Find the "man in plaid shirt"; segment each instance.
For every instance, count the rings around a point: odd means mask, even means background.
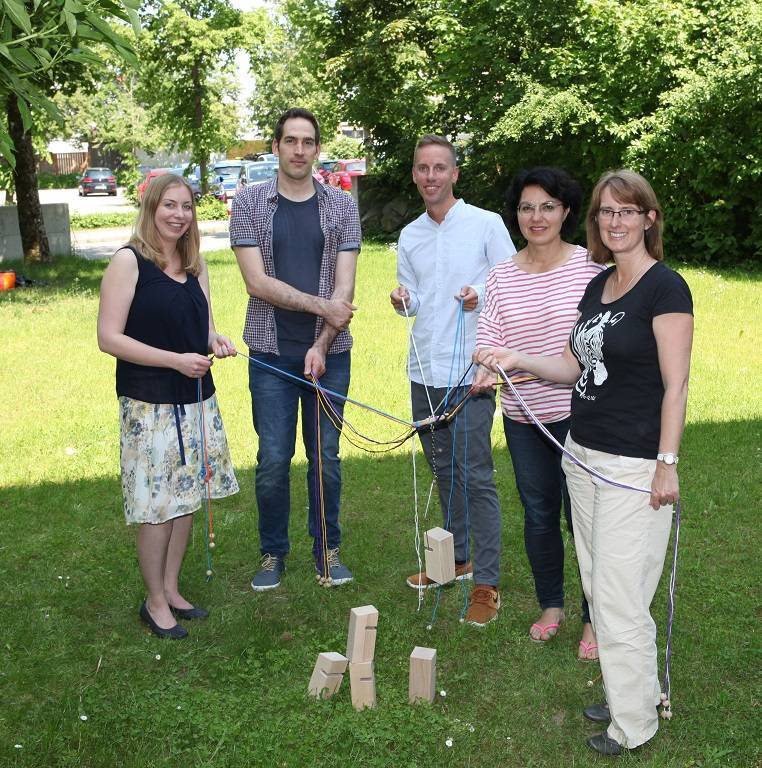
[[[294,454],[298,411],[301,404],[303,442],[308,459],[309,527],[318,577],[329,576],[331,586],[351,581],[353,573],[339,561],[340,529],[338,524],[341,478],[338,452],[340,432],[317,407],[314,389],[298,381],[317,376],[324,387],[345,396],[349,390],[351,337],[347,329],[352,318],[356,267],[361,240],[358,207],[350,195],[313,181],[312,170],[320,151],[320,131],[314,115],[305,109],[291,108],[276,123],[273,151],[279,158],[279,171],[274,180],[242,189],[234,199],[230,223],[230,238],[249,296],[243,337],[250,350],[249,379],[254,427],[259,439],[255,480],[262,562],[251,586],[257,592],[279,587],[289,549],[288,528],[290,506],[289,485],[290,465]],[[337,411],[343,412],[343,401],[333,403]]]

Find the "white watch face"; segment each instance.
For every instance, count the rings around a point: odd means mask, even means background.
[[[671,453],[664,453],[659,456],[662,462],[668,465],[673,465],[677,463],[677,456]]]

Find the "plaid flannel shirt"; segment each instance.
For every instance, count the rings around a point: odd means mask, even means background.
[[[351,196],[333,187],[316,183],[320,224],[325,239],[319,279],[318,297],[330,299],[334,291],[337,256],[339,251],[361,250],[361,233],[358,207]],[[238,192],[233,202],[229,229],[231,248],[259,246],[266,274],[275,278],[272,238],[274,217],[278,203],[277,176],[272,181],[248,187]],[[255,352],[279,354],[273,304],[250,295],[247,308],[243,337],[250,350]],[[327,353],[336,354],[351,349],[352,338],[348,330],[342,330],[337,335]],[[315,339],[319,336],[324,324],[323,317],[317,317]]]

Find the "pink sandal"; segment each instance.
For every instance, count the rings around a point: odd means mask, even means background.
[[[537,623],[531,624],[529,639],[536,643],[541,644],[546,643],[556,636],[558,629],[560,626],[560,622],[556,623],[551,623],[544,625]],[[534,638],[531,634],[531,630],[537,628],[540,632],[540,638]],[[541,636],[550,632],[553,632],[544,641]]]
[[[598,651],[598,645],[594,642],[586,642],[583,640],[579,640],[579,651],[577,657],[579,661],[588,662],[595,662],[599,660]]]

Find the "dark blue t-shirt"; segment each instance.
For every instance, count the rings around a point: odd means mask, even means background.
[[[324,237],[320,224],[317,194],[305,201],[299,202],[292,201],[279,194],[277,207],[273,221],[273,249],[275,277],[302,292],[318,296],[320,274],[324,244]],[[276,307],[274,312],[279,351],[281,355],[303,357],[314,342],[316,317],[311,313],[287,310]]]

